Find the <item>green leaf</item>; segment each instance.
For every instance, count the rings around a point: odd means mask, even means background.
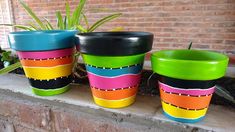
[[[65,15],[63,23],[64,25],[64,29],[67,29],[67,17]]]
[[[45,18],[44,19],[46,22],[46,26],[50,29],[48,30],[53,30],[54,29],[51,23]]]
[[[2,56],[1,61],[8,61],[8,62],[12,61],[12,59],[10,55],[11,55],[11,51],[7,51],[3,52],[1,56]]]
[[[86,0],[80,0],[79,5],[78,5],[73,13],[72,17],[72,21],[71,24],[72,22],[72,27],[78,27],[76,26],[80,23],[80,19],[81,13],[83,9],[86,2]]]
[[[78,25],[77,28],[81,33],[86,33],[87,31],[85,28],[80,25]]]
[[[17,62],[13,64],[8,66],[8,67],[1,69],[0,70],[0,75],[8,73],[16,69],[21,67],[21,63],[19,62]]]
[[[32,27],[30,28],[33,28],[35,30],[39,30],[37,26],[33,23],[32,22],[28,24]]]
[[[34,29],[28,26],[21,25],[11,24],[0,24],[1,25],[6,26],[10,26],[14,27],[25,30],[34,31]]]
[[[124,30],[124,28],[122,27],[116,27],[111,30],[109,31],[114,32],[119,32]]]
[[[89,29],[89,25],[88,20],[85,14],[84,13],[83,11],[82,14],[82,15],[87,28],[88,29]]]
[[[71,23],[70,10],[70,6],[68,1],[66,1],[66,10],[67,24],[67,29],[70,29],[71,27]]]
[[[91,26],[88,30],[88,32],[92,32],[100,26],[107,22],[116,18],[122,15],[121,13],[115,13],[117,14],[113,14],[105,17],[101,19]]]
[[[22,0],[19,0],[20,3],[26,11],[31,17],[32,18],[33,18],[36,23],[40,26],[42,30],[45,30],[46,28],[42,21],[40,20],[32,10],[32,9],[25,4]]]
[[[57,20],[57,27],[62,30],[64,29],[64,25],[62,16],[60,11],[58,11],[56,12]]]
[[[228,91],[224,88],[220,86],[216,85],[216,89],[215,93],[220,96],[230,101],[235,104],[235,100],[231,94],[228,92],[230,91]]]
[[[188,50],[190,50],[192,46],[192,42],[191,41],[188,47]]]

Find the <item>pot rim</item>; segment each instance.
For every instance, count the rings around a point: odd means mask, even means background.
[[[209,51],[193,50],[163,50],[161,51],[153,52],[151,56],[152,66],[153,71],[161,75],[179,79],[192,80],[214,80],[224,76],[228,62],[228,57],[225,55],[218,53]],[[199,60],[198,57],[203,57],[203,59],[199,58]]]
[[[127,31],[125,32],[99,32],[85,33],[81,33],[76,35],[77,40],[77,44],[80,44],[80,52],[86,54],[96,55],[105,56],[119,56],[132,55],[145,53],[151,50],[152,48],[153,38],[153,34],[148,32],[133,32]]]
[[[74,41],[75,35],[78,31],[76,30],[41,30],[39,31],[21,31],[13,32],[9,33],[8,38],[9,43],[11,48],[18,51],[44,51],[60,49],[69,48],[74,47],[75,43]]]

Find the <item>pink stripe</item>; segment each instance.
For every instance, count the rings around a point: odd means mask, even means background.
[[[43,59],[52,58],[56,58],[60,57],[67,56],[71,55],[73,52],[73,48],[67,48],[69,49],[64,49],[49,51],[44,51],[30,52],[26,52],[18,51],[17,53],[20,59],[28,58],[31,59]]]
[[[141,76],[141,74],[131,75],[127,75],[110,78],[108,77],[104,77],[98,76],[94,74],[88,72],[88,76],[89,80],[91,86],[94,87],[101,89],[105,89],[110,90],[118,88],[124,88],[134,86],[138,84],[139,84]]]
[[[168,92],[177,93],[189,95],[196,95],[194,96],[203,95],[208,95],[213,93],[215,89],[215,86],[207,89],[185,89],[173,87],[170,86],[160,82],[157,83],[159,83],[159,87],[163,89],[164,91]]]

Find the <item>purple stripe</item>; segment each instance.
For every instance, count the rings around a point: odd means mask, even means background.
[[[131,87],[139,84],[141,76],[141,74],[127,75],[120,76],[116,77],[106,77],[98,76],[94,74],[88,72],[88,76],[89,80],[91,86],[94,87],[101,89],[105,89],[110,90],[118,88],[122,88]]]
[[[73,51],[73,48],[69,48],[67,49],[54,50],[50,51],[45,51],[29,52],[25,52],[17,51],[17,53],[20,59],[28,58],[29,59],[42,59],[55,58],[67,56],[72,55]]]
[[[215,86],[207,89],[184,89],[170,86],[160,82],[157,83],[159,83],[159,87],[163,89],[164,91],[169,92],[182,94],[191,95],[199,96],[200,95],[207,95],[212,94],[215,90]]]

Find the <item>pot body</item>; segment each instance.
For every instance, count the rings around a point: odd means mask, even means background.
[[[15,49],[22,65],[26,76],[29,80],[29,82],[33,92],[37,95],[44,96],[49,96],[63,93],[69,90],[69,85],[71,81],[71,77],[73,64],[74,42],[74,37],[77,31],[55,30],[50,31],[38,31],[18,32],[14,32],[9,35],[9,41],[11,45],[11,48]]]
[[[99,56],[89,55],[83,54],[84,63],[85,62],[91,89],[93,97],[95,103],[103,107],[112,108],[119,108],[128,106],[132,104],[135,100],[135,99],[140,81],[142,68],[145,54],[142,54],[130,56]]]
[[[120,108],[128,106],[132,104],[135,100],[139,85],[141,77],[141,73],[144,61],[145,53],[151,50],[152,46],[153,38],[153,34],[144,32],[96,32],[92,33],[77,34],[77,49],[79,49],[82,54],[84,62],[85,62],[92,93],[95,103],[100,106],[108,108]]]
[[[154,52],[151,57],[152,63],[152,67],[154,72],[160,75],[158,82],[160,92],[160,96],[163,110],[165,115],[172,120],[187,123],[194,123],[199,121],[204,118],[209,107],[210,101],[213,94],[215,90],[215,80],[223,76],[225,73],[228,61],[228,58],[224,55],[217,53],[205,51],[189,50],[170,50],[168,51],[164,51]]]

